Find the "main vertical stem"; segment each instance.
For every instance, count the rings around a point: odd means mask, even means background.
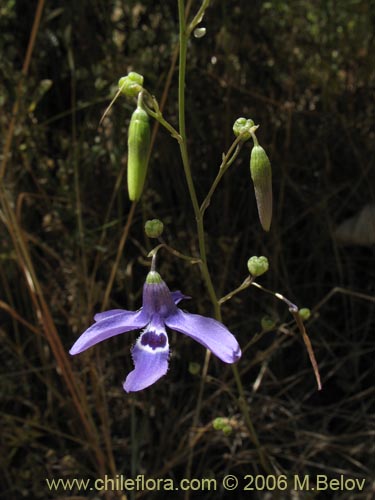
[[[179,143],[184,170],[196,220],[200,255],[202,263],[201,268],[202,275],[204,280],[213,306],[216,320],[221,321],[221,310],[208,268],[205,243],[203,215],[198,203],[190,166],[187,149],[185,117],[185,87],[186,65],[187,45],[188,35],[186,27],[184,0],[178,0],[179,22],[179,77],[178,96],[179,118],[179,132],[181,139]],[[271,469],[261,447],[251,420],[246,401],[243,387],[237,367],[234,365],[232,368],[240,396],[239,401],[239,405],[249,432],[250,437],[257,448],[261,464],[266,471],[271,472]],[[207,352],[205,362],[193,423],[193,430],[197,425],[202,403],[204,386],[210,357],[209,352]],[[192,464],[193,450],[191,449],[188,461],[187,470],[187,476],[190,477]],[[185,499],[189,498],[189,491],[186,491]]]
[[[212,303],[217,305],[217,299],[207,266],[207,262],[205,246],[203,220],[200,211],[190,167],[187,149],[185,118],[185,84],[186,66],[187,38],[184,0],[178,0],[179,20],[179,76],[178,97],[179,119],[179,131],[181,138],[179,143],[185,175],[196,220],[201,261],[201,269]],[[210,356],[208,349],[206,352],[205,364],[203,372],[195,411],[192,426],[193,433],[197,426],[203,398],[203,392]],[[191,441],[186,473],[186,477],[190,478],[193,458],[193,446]],[[189,491],[185,492],[185,500],[189,499],[190,495]]]
[[[179,78],[178,95],[179,117],[179,132],[182,140],[179,142],[185,175],[191,199],[196,220],[198,236],[200,256],[202,261],[201,268],[202,274],[206,284],[210,298],[214,307],[216,316],[220,313],[217,298],[208,269],[205,244],[203,218],[200,211],[191,172],[187,149],[185,115],[185,80],[186,70],[187,36],[185,13],[184,4],[184,0],[178,0],[179,20]]]

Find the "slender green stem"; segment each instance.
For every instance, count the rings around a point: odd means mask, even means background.
[[[201,214],[192,177],[187,148],[185,118],[185,86],[186,64],[187,42],[188,35],[186,29],[186,24],[184,6],[184,0],[178,0],[179,16],[179,40],[180,44],[179,57],[179,83],[178,92],[179,114],[179,131],[181,138],[179,144],[185,175],[192,204],[196,220],[199,245],[199,250],[202,262],[201,267],[201,271],[212,303],[216,314],[220,314],[216,295],[208,268],[207,263],[204,232],[203,218]]]
[[[206,351],[204,364],[202,372],[201,381],[200,385],[197,399],[197,403],[194,415],[192,427],[192,436],[195,431],[197,426],[201,408],[203,397],[204,388],[206,380],[211,356],[211,352],[207,349]],[[188,479],[191,477],[191,473],[193,458],[193,446],[190,441],[191,448],[190,446],[186,470],[186,475]],[[187,499],[191,496],[188,490],[185,495],[185,499]]]
[[[186,140],[185,109],[185,86],[186,64],[187,42],[186,24],[184,6],[184,0],[178,0],[179,16],[179,75],[178,96],[179,118],[179,131],[181,138],[180,147],[184,170],[193,207],[196,218],[199,214],[199,208],[195,189],[192,177],[188,156]]]
[[[173,255],[181,259],[189,261],[192,264],[196,264],[201,263],[201,259],[184,254],[175,249],[167,244],[163,242],[162,242],[154,248],[148,253],[147,257],[153,257],[160,250],[158,249],[164,248]]]
[[[220,315],[220,310],[210,274],[208,269],[205,244],[203,218],[201,214],[192,177],[187,148],[186,137],[185,114],[185,84],[187,43],[188,35],[186,29],[186,25],[184,4],[184,0],[178,0],[179,22],[179,77],[178,96],[179,118],[179,133],[181,137],[179,144],[184,171],[193,208],[196,220],[201,261],[201,270],[210,298],[215,310],[215,316]],[[205,363],[200,386],[192,427],[193,432],[197,425],[202,404],[204,387],[209,364],[210,354],[206,351]],[[193,451],[193,447],[190,447],[189,456],[186,473],[188,479],[191,475]],[[190,495],[188,490],[184,498],[188,499]]]
[[[256,136],[254,132],[256,131],[250,131],[255,146],[259,146],[259,143]]]
[[[248,276],[239,287],[238,287],[224,296],[218,301],[220,305],[221,305],[232,298],[235,295],[249,287],[253,282],[254,278],[252,276]]]
[[[174,127],[163,117],[162,113],[159,108],[159,106],[155,98],[150,95],[145,89],[142,93],[143,93],[146,98],[150,100],[154,109],[152,109],[147,103],[145,99],[141,102],[143,106],[149,115],[159,122],[162,126],[168,130],[172,136],[179,142],[182,140],[180,135]]]
[[[242,382],[240,376],[237,365],[232,365],[232,370],[236,381],[237,387],[239,394],[239,398],[238,400],[241,411],[244,418],[247,429],[248,429],[250,438],[257,450],[260,461],[263,468],[268,474],[272,474],[274,472],[267,458],[267,456],[261,446],[258,437],[251,419]]]
[[[242,143],[241,142],[241,138],[239,135],[233,143],[229,149],[227,153],[223,158],[222,162],[219,168],[219,171],[209,191],[200,208],[200,212],[203,217],[205,211],[208,207],[210,203],[212,196],[218,185],[221,179],[229,167],[237,157],[240,151]]]
[[[210,3],[210,0],[203,0],[202,4],[197,13],[191,22],[188,28],[188,35],[192,34],[191,33],[198,24],[202,21],[205,11],[208,7]]]

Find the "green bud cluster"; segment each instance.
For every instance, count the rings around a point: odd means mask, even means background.
[[[267,258],[264,256],[253,256],[248,260],[247,265],[249,272],[253,277],[257,277],[263,274],[268,271],[269,267],[269,263]]]
[[[162,235],[164,227],[163,222],[158,219],[154,219],[146,221],[145,226],[145,231],[146,235],[150,238],[157,238]]]
[[[245,141],[249,139],[250,139],[251,135],[250,129],[254,127],[254,121],[250,119],[248,119],[241,117],[236,120],[233,126],[233,131],[235,136],[237,137],[241,135],[242,135],[242,140]]]
[[[143,89],[143,85],[144,77],[136,72],[129,72],[129,74],[125,76],[120,78],[118,84],[119,88],[123,94],[129,97],[136,97]]]
[[[233,428],[229,423],[227,418],[218,417],[213,420],[213,428],[216,430],[221,431],[226,435],[232,434]]]

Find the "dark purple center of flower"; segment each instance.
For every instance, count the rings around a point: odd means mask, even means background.
[[[158,348],[162,348],[166,346],[167,339],[166,335],[162,333],[158,334],[153,331],[148,331],[143,334],[141,339],[141,343],[142,345],[151,347],[154,350]]]

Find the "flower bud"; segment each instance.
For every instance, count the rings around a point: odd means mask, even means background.
[[[231,434],[233,430],[232,426],[227,424],[223,426],[222,431],[225,435],[229,435]]]
[[[201,366],[200,365],[199,363],[195,362],[190,362],[189,365],[189,373],[193,375],[197,375],[200,371]]]
[[[309,319],[311,315],[311,312],[309,308],[301,308],[298,313],[302,320],[304,321]]]
[[[140,198],[142,193],[147,171],[148,163],[148,153],[150,145],[150,127],[148,114],[139,104],[137,108],[133,113],[130,122],[128,133],[128,172],[127,176],[128,180],[128,187],[129,197],[131,201],[138,201]]]
[[[267,258],[264,256],[253,256],[248,260],[247,265],[249,272],[253,277],[257,277],[263,274],[268,271],[269,267],[269,263]]]
[[[142,91],[143,87],[142,87],[144,79],[142,75],[131,71],[128,75],[119,79],[118,86],[122,93],[129,97],[135,97]]]
[[[270,161],[264,149],[256,143],[251,152],[250,166],[251,176],[253,181],[259,217],[262,226],[265,231],[269,231],[272,217],[272,174]]]
[[[204,27],[199,27],[194,30],[194,37],[197,38],[201,38],[205,36],[206,32],[206,28]]]
[[[215,430],[222,430],[223,428],[226,424],[226,419],[219,417],[218,417],[213,420],[213,426]]]
[[[163,232],[164,226],[162,222],[158,219],[152,219],[154,220],[150,220],[146,221],[145,226],[145,231],[146,235],[150,238],[158,238]]]
[[[141,86],[143,85],[144,79],[143,75],[139,74],[135,72],[129,72],[127,76],[129,80],[133,81],[133,82],[138,84]]]
[[[262,330],[266,331],[271,330],[275,327],[276,323],[270,316],[263,316],[261,320],[261,324]]]
[[[242,139],[244,141],[248,140],[251,136],[250,129],[255,126],[253,120],[241,117],[236,120],[233,126],[233,131],[235,136],[237,137],[242,134],[243,134]]]

